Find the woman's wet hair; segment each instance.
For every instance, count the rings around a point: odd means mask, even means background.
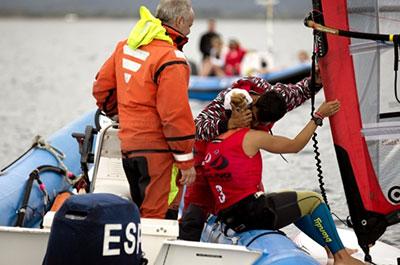
[[[285,100],[281,95],[274,91],[268,91],[260,96],[254,105],[257,109],[256,113],[256,118],[258,122],[263,123],[271,122],[275,122],[282,118],[286,114],[287,110],[287,106]]]

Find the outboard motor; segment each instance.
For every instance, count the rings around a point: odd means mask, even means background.
[[[42,265],[88,265],[92,264],[101,265],[132,265],[147,264],[142,260],[140,214],[137,206],[132,202],[112,194],[100,193],[95,194],[74,195],[64,202],[63,206],[59,209],[54,218],[52,226],[46,254]]]

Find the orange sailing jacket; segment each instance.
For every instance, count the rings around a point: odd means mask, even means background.
[[[96,77],[93,88],[93,94],[97,101],[97,106],[109,115],[119,114],[121,149],[124,154],[129,155],[137,153],[162,152],[172,152],[177,165],[181,169],[190,168],[193,164],[193,156],[192,152],[194,141],[195,128],[192,113],[188,101],[188,89],[190,73],[190,69],[181,48],[187,42],[187,38],[168,26],[162,25],[167,29],[167,34],[174,42],[174,46],[163,40],[154,39],[149,44],[141,46],[135,50],[129,47],[126,40],[119,43],[111,56],[102,67]]]

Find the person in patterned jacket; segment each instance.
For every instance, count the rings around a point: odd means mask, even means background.
[[[288,112],[301,105],[312,96],[312,92],[310,86],[311,81],[309,77],[302,80],[295,84],[285,84],[279,83],[272,85],[264,79],[257,77],[245,77],[232,84],[232,88],[226,89],[220,92],[214,100],[205,107],[195,119],[196,129],[196,140],[205,141],[209,141],[230,129],[248,126],[250,124],[252,117],[248,115],[229,117],[229,112],[225,112],[224,103],[225,94],[226,94],[233,88],[238,88],[246,90],[252,95],[256,96],[272,90],[277,92],[284,97]],[[317,82],[316,89],[318,92],[322,86],[320,82]]]
[[[225,95],[235,88],[246,90],[250,94],[253,99],[257,99],[259,96],[268,91],[275,91],[283,97],[286,103],[287,112],[299,106],[312,97],[313,93],[311,89],[311,78],[308,77],[295,84],[286,84],[278,83],[274,85],[270,84],[264,79],[257,77],[245,77],[233,83],[231,88],[226,89],[220,92],[215,99],[206,106],[195,119],[196,131],[196,138],[194,152],[196,175],[195,182],[188,186],[184,198],[184,209],[182,217],[180,221],[180,238],[186,240],[198,241],[205,221],[209,213],[214,213],[214,208],[215,204],[209,186],[202,173],[203,168],[201,164],[204,158],[206,143],[212,140],[221,134],[231,129],[248,127],[252,120],[252,113],[250,110],[243,112],[239,112],[234,109],[232,111],[226,110],[224,105]],[[270,133],[273,123],[267,123],[265,124],[260,124],[258,128]],[[317,70],[315,92],[317,92],[323,87]]]

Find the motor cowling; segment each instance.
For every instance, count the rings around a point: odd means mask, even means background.
[[[101,265],[111,265],[115,264],[122,265],[138,265],[142,263],[140,213],[137,206],[132,202],[112,194],[100,193],[94,194],[74,195],[69,198],[58,211],[54,218],[46,253],[43,263],[43,265],[61,265],[65,264],[86,265],[92,264]]]

